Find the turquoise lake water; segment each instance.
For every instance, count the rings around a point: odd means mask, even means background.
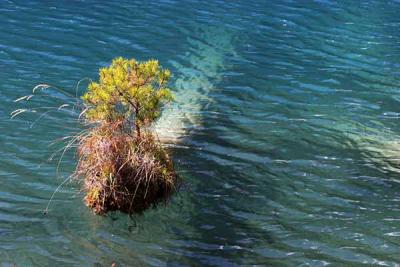
[[[0,1],[0,266],[109,266],[114,262],[119,266],[237,266],[242,265],[281,266],[400,266],[400,1],[182,1],[167,0],[163,1]],[[178,101],[167,109],[157,125],[159,134],[167,140],[178,171],[186,183],[168,205],[153,209],[131,219],[119,213],[105,218],[94,215],[83,203],[79,183],[67,183],[55,196],[46,217],[42,214],[54,190],[73,170],[76,162],[73,151],[66,153],[57,173],[57,157],[51,162],[45,161],[57,148],[49,143],[80,129],[76,122],[77,113],[65,111],[47,113],[31,127],[42,112],[22,114],[11,120],[10,113],[17,108],[52,107],[75,101],[71,97],[49,90],[48,97],[35,97],[27,102],[13,100],[31,94],[33,86],[43,83],[55,85],[74,95],[77,82],[83,78],[97,79],[98,68],[108,65],[115,56],[134,57],[140,60],[156,58],[174,74],[171,84]],[[83,81],[77,90],[81,95],[88,82]]]

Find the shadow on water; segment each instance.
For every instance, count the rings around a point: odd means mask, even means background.
[[[241,149],[237,144],[224,137],[224,130],[213,128],[208,121],[221,120],[228,129],[237,127],[235,122],[224,115],[224,111],[216,108],[217,99],[212,98],[212,94],[220,90],[219,86],[232,69],[232,59],[236,58],[235,50],[238,40],[234,32],[216,27],[199,27],[194,37],[188,37],[186,52],[171,63],[175,79],[173,86],[177,102],[166,109],[156,126],[157,133],[172,151],[178,170],[185,181],[183,189],[172,201],[167,208],[159,207],[159,211],[150,211],[130,222],[118,215],[112,215],[110,219],[103,222],[98,219],[86,217],[82,220],[77,217],[72,218],[75,228],[86,231],[82,240],[71,232],[72,226],[65,225],[64,216],[58,211],[53,209],[51,216],[56,216],[62,235],[76,240],[77,244],[88,246],[87,240],[98,243],[103,247],[116,247],[109,240],[116,240],[106,232],[102,231],[106,238],[102,241],[97,240],[96,228],[108,228],[110,222],[114,232],[124,235],[127,229],[133,234],[144,224],[148,224],[148,219],[160,213],[167,218],[171,213],[182,217],[180,227],[171,227],[170,232],[159,234],[170,236],[167,242],[182,255],[173,260],[165,258],[166,262],[188,264],[197,261],[207,264],[231,264],[240,261],[242,255],[249,254],[252,246],[260,242],[274,243],[268,232],[257,227],[257,218],[252,222],[251,217],[257,202],[266,200],[256,198],[268,192],[270,200],[274,198],[274,182],[261,182],[259,189],[256,181],[263,181],[249,176],[247,171],[256,168],[259,175],[274,175],[263,163],[255,164],[250,160],[246,160],[245,155],[239,158],[233,155]],[[67,112],[63,114],[48,114],[42,118],[52,122],[54,128],[48,138],[57,138],[56,134],[68,128],[73,131],[80,131],[76,121],[70,119],[77,116],[78,112],[74,111],[74,116]],[[61,95],[44,90],[50,97],[41,99],[39,106],[48,105],[63,105],[66,101],[73,106],[74,98],[68,100]],[[71,152],[61,164],[69,167],[62,169],[62,174],[66,175],[72,170],[73,160]],[[48,125],[36,124],[29,133],[33,136],[45,132]],[[98,256],[104,264],[108,264],[109,258],[101,254],[94,246],[91,253]],[[157,232],[166,228],[156,224],[148,228]],[[33,123],[38,116],[27,115],[24,119]],[[67,212],[76,216],[85,215],[83,206],[79,212]],[[132,253],[125,250],[122,245],[118,247],[120,253]],[[44,177],[49,170],[46,168],[41,171]],[[59,193],[64,195],[72,190],[63,190]],[[157,265],[157,261],[152,262],[147,258],[148,264]],[[140,262],[140,255],[131,255]],[[115,230],[117,226],[122,226],[122,232]],[[82,202],[78,196],[73,202]],[[58,197],[53,205],[62,205],[57,201]],[[112,223],[112,216],[118,221]],[[141,238],[136,236],[134,243]],[[46,147],[42,147],[41,153],[45,151]],[[160,260],[166,255],[159,255]],[[253,193],[259,190],[258,194]]]
[[[221,90],[220,86],[232,70],[232,61],[236,59],[235,47],[238,43],[237,35],[222,28],[212,27],[198,29],[198,39],[188,39],[189,46],[180,63],[174,62],[176,82],[175,87],[176,104],[165,111],[156,128],[161,140],[169,144],[179,169],[184,170],[182,174],[185,185],[183,193],[185,197],[179,200],[186,209],[190,209],[186,227],[190,227],[191,231],[176,231],[177,242],[174,246],[183,254],[181,258],[168,261],[172,264],[189,264],[194,260],[204,264],[231,265],[239,262],[245,254],[254,254],[253,246],[262,247],[262,242],[273,243],[273,237],[270,233],[257,227],[262,212],[253,209],[266,200],[263,195],[267,194],[269,200],[274,199],[276,182],[262,179],[262,175],[275,176],[263,163],[256,164],[250,159],[234,156],[239,152],[250,155],[256,150],[246,151],[236,143],[225,138],[226,132],[213,126],[218,121],[222,123],[227,131],[238,127],[234,121],[224,114],[225,110],[219,110],[216,104],[219,100],[214,98],[213,94]],[[248,172],[254,173],[254,168],[260,177],[251,177]],[[260,255],[259,263],[265,263]]]
[[[185,185],[166,207],[149,210],[133,219],[116,213],[113,219],[94,216],[82,203],[78,188],[65,187],[57,194],[48,217],[40,215],[48,199],[60,181],[54,177],[54,163],[44,164],[40,170],[36,168],[49,150],[47,141],[60,137],[67,123],[72,123],[71,116],[50,114],[46,123],[24,130],[18,120],[11,122],[5,119],[9,112],[0,111],[2,134],[0,181],[0,261],[29,265],[45,266],[51,264],[109,266],[114,259],[118,265],[204,265],[269,264],[279,266],[336,264],[341,265],[376,264],[378,260],[387,265],[398,262],[398,205],[399,201],[397,175],[398,120],[398,4],[372,1],[349,5],[343,1],[315,1],[311,3],[288,1],[265,3],[259,1],[235,2],[156,1],[148,4],[105,2],[91,6],[82,2],[78,5],[59,2],[49,10],[33,2],[22,8],[27,13],[8,12],[12,7],[3,8],[4,30],[0,32],[2,42],[0,59],[6,66],[0,75],[2,79],[0,99],[13,108],[13,101],[29,83],[41,80],[66,87],[83,77],[97,77],[97,67],[107,65],[113,56],[135,57],[141,60],[153,57],[172,70],[177,103],[167,109],[157,125],[158,132],[174,155],[177,169],[185,180]],[[70,153],[65,159],[62,175],[70,174],[76,161]],[[49,98],[40,104],[52,103]],[[47,33],[54,30],[51,40]]]

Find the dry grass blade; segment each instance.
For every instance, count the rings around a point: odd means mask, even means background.
[[[19,115],[20,114],[28,111],[28,109],[17,109],[10,113],[11,118],[15,118],[14,117]]]
[[[175,189],[177,178],[172,163],[163,149],[155,140],[152,134],[148,132],[143,135],[140,140],[120,130],[120,125],[103,124],[94,129],[80,140],[78,166],[75,175],[76,177],[85,176],[84,186],[86,193],[86,204],[99,214],[104,214],[110,211],[119,210],[130,214],[141,211],[162,201],[167,201]]]

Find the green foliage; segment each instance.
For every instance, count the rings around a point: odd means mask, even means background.
[[[119,57],[114,59],[109,67],[100,69],[100,77],[99,82],[90,82],[87,93],[82,98],[87,108],[85,115],[86,119],[91,122],[114,122],[121,119],[133,122],[135,126],[137,136],[140,136],[140,128],[144,126],[148,126],[158,118],[161,114],[161,109],[164,104],[174,99],[171,92],[166,86],[171,75],[170,71],[162,68],[157,60],[150,60],[143,62],[139,62],[134,59],[126,59]]]

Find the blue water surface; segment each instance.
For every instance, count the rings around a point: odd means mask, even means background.
[[[261,1],[257,0],[237,1],[5,1],[0,5],[0,266],[109,266],[114,262],[119,266],[233,266],[245,265],[280,266],[400,266],[400,122],[400,1]],[[78,111],[68,109],[44,114],[41,120],[35,121],[50,107],[74,103],[74,95],[82,95],[88,80],[75,87],[82,78],[97,79],[98,69],[108,64],[115,56],[134,57],[140,60],[156,58],[174,73],[171,84],[177,100],[164,114],[159,123],[161,134],[166,134],[177,170],[186,183],[169,204],[130,218],[122,213],[100,218],[85,207],[79,181],[66,183],[56,194],[46,217],[42,214],[53,192],[74,169],[76,162],[73,150],[66,153],[59,165],[60,152],[52,161],[45,161],[60,147],[48,145],[56,139],[81,130],[76,120]],[[13,102],[19,97],[31,94],[36,84],[50,84],[63,89],[66,93],[49,90],[28,101]],[[10,120],[12,110],[27,107],[37,109],[37,113],[25,113]]]

